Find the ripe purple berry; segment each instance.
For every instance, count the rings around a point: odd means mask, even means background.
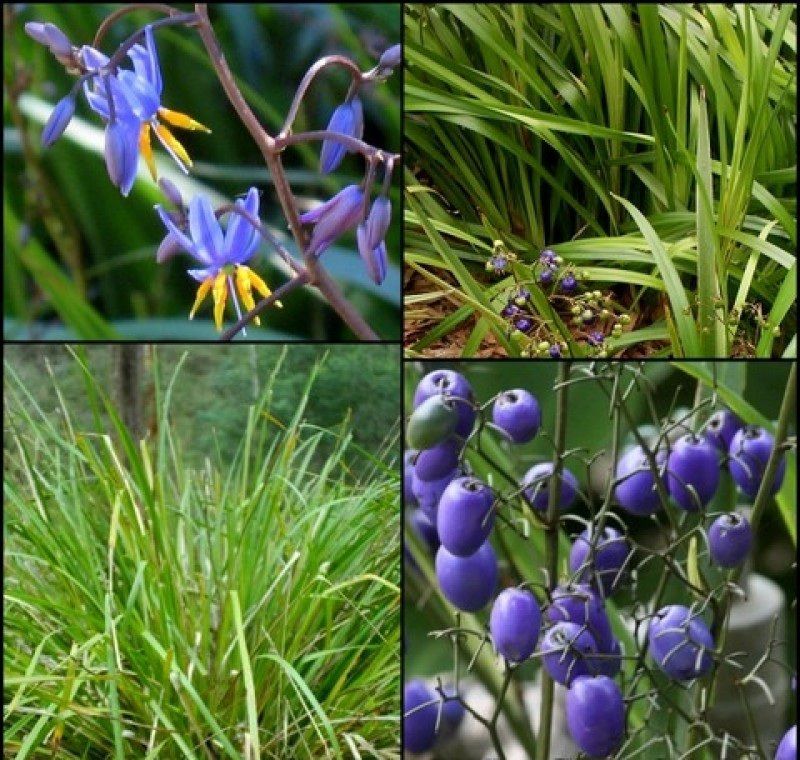
[[[668,458],[666,482],[668,491],[678,506],[687,511],[699,511],[713,498],[719,483],[719,465],[716,447],[705,438],[689,434],[677,439]]]
[[[436,525],[441,543],[452,554],[462,557],[466,557],[475,553],[491,532],[494,522],[494,514],[492,507],[494,496],[491,488],[476,478],[470,477],[461,477],[450,482],[439,500]]]
[[[414,463],[414,473],[421,481],[435,481],[441,479],[456,468],[461,450],[461,446],[453,439],[449,439],[433,447],[419,452]]]
[[[713,560],[719,566],[729,568],[738,566],[744,561],[752,545],[752,531],[749,521],[744,517],[736,513],[721,514],[709,528],[708,534],[710,553]]]
[[[477,412],[473,409],[474,397],[472,388],[464,376],[457,372],[450,370],[436,370],[424,376],[420,381],[415,391],[413,402],[415,408],[431,397],[440,394],[446,394],[462,401],[454,402],[458,415],[458,421],[455,432],[459,437],[466,438],[472,431]]]
[[[549,494],[549,480],[553,471],[553,462],[544,462],[535,465],[529,469],[522,481],[525,496],[535,509],[545,512],[548,508]],[[559,511],[566,511],[573,503],[579,489],[577,478],[564,466],[562,473],[558,505]]]
[[[648,650],[652,658],[669,677],[678,680],[688,680],[702,676],[711,668],[714,643],[708,628],[701,618],[682,605],[670,605],[659,610],[651,622],[648,631]]]
[[[583,626],[568,622],[559,622],[548,629],[542,640],[541,646],[543,665],[553,679],[559,683],[569,686],[576,677],[590,674],[590,662],[598,650],[595,640],[591,634]]]
[[[413,493],[412,486],[414,471],[414,460],[417,452],[413,450],[405,450],[403,458],[403,495],[404,503],[408,505],[412,505],[416,504],[416,498]]]
[[[495,600],[491,611],[489,628],[496,651],[511,662],[522,662],[531,656],[538,640],[541,622],[541,615],[537,601],[531,592],[516,588],[508,588],[501,592]]]
[[[743,423],[734,413],[727,409],[720,409],[712,415],[706,423],[703,432],[706,438],[720,451],[724,453],[728,452],[731,441],[736,432],[743,427]]]
[[[440,545],[438,534],[435,526],[421,509],[417,509],[412,512],[410,520],[411,526],[420,538],[424,540],[432,552],[437,551]]]
[[[746,426],[738,431],[734,436],[729,447],[729,468],[733,479],[741,491],[751,498],[755,498],[763,479],[767,463],[775,444],[773,436],[763,428],[752,426]],[[781,453],[771,490],[772,495],[778,491],[785,475],[786,465],[785,457]]]
[[[578,575],[578,579],[584,583],[589,583],[600,590],[604,597],[611,595],[622,579],[622,571],[630,551],[628,543],[623,535],[613,527],[605,526],[601,535],[597,537],[594,549],[592,552],[593,531],[587,527],[575,540],[570,551],[569,562],[570,572]]]
[[[539,273],[538,278],[539,283],[543,285],[547,285],[551,284],[554,278],[554,274],[553,270],[549,269],[545,269]]]
[[[467,557],[459,557],[450,553],[444,546],[440,547],[436,555],[435,566],[437,578],[443,594],[455,607],[468,612],[475,612],[483,608],[492,597],[498,580],[498,566],[496,554],[487,540],[474,554]]]
[[[662,505],[656,486],[656,479],[649,466],[648,461],[641,446],[636,446],[625,452],[618,462],[615,473],[616,486],[614,490],[615,498],[622,508],[633,514],[644,516],[652,514],[659,510]],[[666,453],[659,450],[656,454],[656,461],[660,468],[666,460]]]
[[[514,323],[517,330],[521,332],[527,332],[532,329],[533,325],[533,321],[527,317],[519,317]]]
[[[594,677],[583,676],[575,679],[566,696],[566,711],[567,725],[572,738],[584,753],[593,758],[605,757],[617,751],[622,743],[625,725],[625,710],[621,691],[615,682],[608,677],[602,675]]]
[[[403,695],[403,735],[405,748],[411,752],[425,752],[433,747],[436,739],[436,723],[439,710],[438,705],[439,699],[436,693],[421,680],[415,679],[405,684]]]
[[[776,751],[775,760],[796,760],[797,756],[797,726],[795,725],[788,730],[782,739]]]
[[[460,469],[456,469],[436,481],[425,481],[421,480],[417,477],[415,471],[412,475],[412,491],[420,509],[422,509],[431,522],[436,523],[438,504],[443,493],[446,488],[453,479],[462,475]]]
[[[577,280],[574,275],[570,274],[566,274],[561,280],[560,285],[562,292],[569,294],[573,293],[577,288]]]
[[[513,443],[522,444],[533,440],[541,425],[541,414],[538,402],[532,394],[522,389],[513,389],[500,394],[494,402],[492,414],[494,424],[502,430]]]
[[[546,611],[546,618],[552,623],[569,622],[582,627],[587,627],[598,647],[598,651],[612,653],[614,639],[609,621],[601,599],[587,584],[573,584],[566,586],[559,586],[552,592],[552,601]]]

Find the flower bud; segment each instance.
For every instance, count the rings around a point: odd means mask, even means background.
[[[385,50],[379,60],[380,67],[392,69],[396,68],[402,62],[402,46],[398,43]]]
[[[52,53],[57,56],[69,56],[72,51],[72,46],[69,39],[58,27],[51,23],[27,22],[24,28],[26,33],[37,42],[48,46]]]
[[[75,100],[71,93],[60,100],[53,110],[42,132],[41,140],[44,147],[49,147],[62,135],[75,113]]]
[[[367,243],[370,249],[377,247],[385,238],[391,219],[391,202],[387,197],[379,196],[373,203],[366,222]]]
[[[318,256],[340,236],[358,224],[362,217],[364,200],[363,191],[358,185],[353,184],[346,187],[326,202],[299,217],[301,223],[306,224],[311,223],[315,224],[308,250],[309,254]]]
[[[176,185],[169,179],[165,177],[161,177],[158,182],[160,188],[166,199],[170,201],[176,208],[183,208],[184,206],[182,197]]]
[[[337,107],[332,115],[327,127],[327,131],[339,133],[354,138],[361,139],[363,132],[363,108],[361,102],[358,98],[354,99]],[[320,157],[320,169],[323,174],[327,174],[334,170],[338,167],[348,150],[341,142],[329,139],[323,141]]]
[[[366,267],[370,277],[375,283],[380,285],[385,278],[387,270],[387,252],[385,244],[382,239],[376,247],[369,247],[369,233],[368,224],[363,223],[358,225],[357,230],[357,239],[359,252]]]
[[[120,120],[108,124],[105,131],[105,158],[107,170],[112,183],[119,188],[123,196],[127,197],[135,179],[138,161],[138,142],[136,133],[138,129],[132,130],[132,125]]]

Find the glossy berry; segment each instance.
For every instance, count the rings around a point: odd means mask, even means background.
[[[539,273],[538,278],[539,283],[543,285],[548,285],[552,283],[554,279],[554,274],[553,270],[549,269],[545,269]]]
[[[524,494],[533,507],[540,511],[548,510],[549,492],[549,479],[553,471],[553,464],[549,462],[544,462],[535,465],[529,469],[522,481],[522,485],[525,489]],[[565,511],[572,505],[575,500],[579,487],[578,483],[575,477],[567,468],[563,466],[558,506],[560,511]]]
[[[451,736],[458,728],[465,714],[465,710],[461,702],[454,698],[458,695],[452,684],[445,684],[442,688],[446,698],[442,703],[440,732],[443,737]]]
[[[566,274],[562,279],[560,285],[562,292],[569,294],[574,293],[577,288],[577,280],[574,275],[570,274]]]
[[[466,438],[472,431],[476,416],[476,412],[472,405],[474,401],[474,396],[471,386],[464,376],[457,372],[450,370],[436,370],[424,376],[420,381],[415,391],[413,402],[415,408],[432,396],[446,394],[462,401],[455,402],[458,415],[458,421],[455,432],[460,438]]]
[[[412,450],[405,450],[403,458],[403,497],[405,505],[413,506],[416,502],[416,498],[413,493],[412,488],[412,484],[414,472],[414,462],[416,455],[416,451]]]
[[[450,553],[443,545],[437,552],[435,563],[436,574],[442,593],[455,607],[468,612],[475,612],[485,607],[494,593],[498,578],[498,568],[497,557],[491,545],[487,540],[473,555],[466,557],[459,557]]]
[[[455,432],[458,421],[458,414],[455,401],[443,395],[438,395],[427,399],[414,409],[408,421],[406,429],[407,440],[410,447],[418,450],[429,449],[445,441]]]
[[[429,520],[435,524],[437,515],[439,501],[444,491],[451,481],[463,474],[461,470],[457,469],[438,480],[434,481],[426,481],[420,480],[413,472],[412,479],[412,492],[421,510],[425,513]]]
[[[630,551],[628,543],[623,535],[612,526],[605,526],[601,535],[594,539],[592,529],[586,528],[573,542],[569,557],[570,572],[577,575],[579,581],[590,584],[599,589],[604,596],[610,596],[623,579],[623,570]],[[592,549],[593,539],[595,544]]]
[[[593,758],[605,757],[617,751],[622,743],[625,725],[625,710],[621,691],[615,682],[606,676],[587,677],[583,676],[575,679],[566,696],[566,716],[569,733],[582,752]]]
[[[713,498],[719,484],[720,474],[716,447],[705,438],[689,434],[677,439],[668,458],[666,480],[667,490],[678,506],[687,511],[699,511]]]
[[[441,698],[421,680],[415,679],[404,684],[403,701],[403,732],[404,746],[408,751],[416,753],[428,751],[433,747],[436,740],[436,726],[439,709],[438,704]]]
[[[516,319],[514,324],[517,330],[524,333],[532,329],[533,325],[533,321],[527,317],[521,317]]]
[[[734,436],[729,447],[729,468],[733,479],[741,491],[751,498],[755,498],[761,484],[769,457],[774,447],[774,437],[763,428],[752,426],[746,426],[738,431]],[[786,464],[785,456],[781,453],[771,491],[772,495],[779,490],[785,476]]]
[[[591,671],[589,666],[593,656],[598,650],[594,637],[583,626],[568,622],[559,622],[547,630],[542,640],[541,647],[543,665],[553,679],[559,683],[569,686],[574,679],[582,675],[589,675]]]
[[[709,548],[712,560],[719,566],[729,568],[738,566],[743,562],[750,550],[753,538],[752,531],[749,521],[744,517],[736,513],[729,513],[722,515],[715,520],[708,531]]]
[[[489,627],[493,643],[497,652],[510,662],[521,662],[529,658],[534,652],[539,636],[541,621],[541,615],[537,601],[531,592],[516,588],[508,588],[501,592],[495,600],[491,611]]]
[[[439,480],[454,470],[457,466],[462,446],[453,439],[449,439],[433,447],[419,452],[414,463],[414,472],[417,478],[424,481],[434,481]]]
[[[662,505],[656,486],[656,478],[650,468],[644,452],[640,445],[627,450],[619,460],[616,467],[614,495],[616,500],[622,508],[633,514],[644,516],[652,514],[659,510]],[[666,453],[660,450],[656,455],[656,461],[660,468],[666,462]]]
[[[732,412],[727,409],[720,409],[711,416],[704,426],[703,433],[706,438],[721,452],[727,454],[732,439],[736,432],[743,427],[743,422]]]
[[[610,623],[601,599],[587,584],[572,584],[565,586],[559,586],[553,591],[551,604],[546,609],[546,619],[553,623],[564,622],[570,622],[582,627],[586,626],[594,639],[599,651],[612,654],[614,641]]]
[[[702,676],[711,668],[712,662],[711,650],[713,650],[714,643],[707,626],[701,618],[682,605],[670,605],[659,610],[651,621],[648,631],[648,650],[651,657],[668,676],[676,680],[688,680]]]
[[[411,527],[415,532],[428,546],[432,553],[439,549],[440,543],[436,527],[421,509],[417,509],[412,512],[410,520]]]
[[[491,532],[494,522],[494,514],[492,507],[494,496],[490,487],[474,477],[460,477],[450,482],[439,500],[436,523],[440,541],[449,552],[457,556],[465,557],[475,553]]]
[[[598,654],[603,656],[595,656],[589,664],[592,674],[597,675],[603,675],[612,678],[620,672],[622,663],[621,656],[622,652],[620,644],[617,639],[612,637],[611,641],[606,650],[598,648]]]
[[[785,734],[777,748],[774,760],[796,760],[797,756],[797,725],[790,728]]]
[[[541,425],[541,414],[538,402],[532,394],[522,389],[513,389],[500,394],[494,402],[492,413],[492,418],[495,425],[500,428],[513,443],[522,444],[533,440]]]

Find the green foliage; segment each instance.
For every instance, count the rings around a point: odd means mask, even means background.
[[[420,338],[409,350],[421,352],[472,316],[477,324],[461,349],[472,356],[489,332],[509,355],[517,355],[522,345],[509,342],[499,313],[514,282],[531,276],[528,267],[547,246],[585,273],[588,281],[610,286],[635,317],[631,330],[609,342],[610,351],[653,350],[653,340],[674,356],[794,355],[796,276],[796,21],[792,5],[634,5],[414,4],[407,6],[405,95],[407,152],[406,262],[439,293],[458,283],[451,295],[463,304],[453,319]],[[484,263],[500,238],[524,265],[488,287],[474,265]],[[538,310],[551,331],[562,333],[556,315]],[[581,348],[567,340],[573,355]]]
[[[195,325],[186,320],[196,289],[186,272],[189,261],[184,255],[158,266],[153,255],[165,232],[151,207],[164,199],[149,177],[142,173],[127,200],[110,184],[104,164],[102,126],[80,97],[77,115],[63,137],[49,150],[40,149],[40,132],[53,106],[74,82],[44,48],[23,34],[25,21],[55,22],[77,45],[90,44],[101,21],[111,11],[108,5],[4,7],[8,30],[4,54],[5,106],[4,172],[5,336],[20,339],[44,337],[97,339],[112,335],[133,340],[185,339],[213,339],[215,333],[208,309],[201,311]],[[226,56],[250,105],[269,130],[277,131],[304,71],[321,55],[346,52],[366,69],[387,46],[399,40],[400,12],[398,4],[278,6],[262,5],[213,6],[211,18]],[[254,184],[262,190],[261,217],[293,251],[262,157],[229,105],[197,35],[192,30],[167,28],[158,33],[158,50],[165,76],[165,103],[209,125],[214,134],[180,133],[196,165],[187,179],[166,156],[158,159],[159,175],[173,179],[187,197],[201,191],[222,204]],[[393,224],[386,243],[392,260],[386,282],[379,288],[366,275],[352,234],[325,254],[324,264],[380,336],[397,339],[399,328],[399,225]],[[264,328],[247,331],[252,339],[342,339],[351,335],[314,290],[305,288],[269,314]],[[302,204],[326,198],[361,172],[360,159],[348,156],[334,178],[318,174],[318,143],[288,149],[282,157],[296,196]],[[389,148],[400,145],[399,77],[394,77],[364,98],[366,129],[370,139]],[[346,78],[337,72],[316,80],[294,129],[322,129],[346,93]],[[252,261],[272,287],[282,283],[290,272],[275,254],[263,244]],[[142,9],[115,25],[101,47],[107,52],[156,16]],[[400,208],[399,193],[393,191],[395,207]]]
[[[76,426],[70,405],[59,397],[56,414],[38,404],[12,366],[6,365],[6,401],[9,447],[5,482],[4,747],[20,759],[57,753],[61,757],[305,758],[398,757],[399,669],[399,596],[398,475],[393,416],[377,423],[386,444],[370,453],[353,447],[349,426],[328,430],[304,422],[319,367],[311,367],[280,431],[270,424],[275,387],[268,381],[247,410],[238,448],[232,457],[217,457],[206,438],[207,457],[196,467],[188,466],[182,453],[186,441],[175,433],[173,401],[188,393],[180,362],[166,383],[157,382],[158,436],[140,445],[130,437],[85,351],[75,356],[95,423],[90,429]],[[317,462],[317,449],[327,444],[328,456]],[[363,461],[356,475],[350,465],[357,457]],[[161,372],[157,354],[152,371]]]

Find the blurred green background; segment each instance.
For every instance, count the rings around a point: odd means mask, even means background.
[[[513,388],[526,388],[538,399],[542,415],[542,428],[533,442],[520,446],[504,446],[507,469],[521,476],[534,462],[552,458],[552,438],[555,416],[555,395],[553,391],[557,370],[557,362],[504,361],[500,362],[425,362],[406,363],[404,391],[406,416],[411,412],[413,392],[422,375],[439,368],[455,369],[467,377],[479,402],[483,403],[499,392]],[[607,398],[594,381],[574,385],[568,396],[566,449],[584,449],[566,462],[577,478],[584,493],[588,492],[596,510],[600,505],[600,497],[588,483],[587,469],[582,462],[601,451],[611,449],[611,430]],[[686,363],[713,372],[718,383],[734,390],[769,421],[777,418],[790,367],[790,362],[739,362]],[[753,569],[780,583],[790,602],[796,597],[795,549],[778,508],[773,504],[767,510],[758,532]],[[432,675],[452,668],[452,648],[445,638],[436,642],[427,635],[437,627],[407,594],[404,611],[406,646],[404,659],[406,678],[419,674]],[[669,362],[644,362],[644,373],[652,385],[657,415],[662,417],[679,407],[693,407],[696,382]],[[652,522],[646,518],[636,518],[616,509],[616,513],[624,517],[630,531],[641,543],[650,543],[654,539]],[[643,393],[633,392],[627,405],[638,425],[652,423]],[[639,576],[640,592],[646,594],[655,587],[657,564],[649,562],[649,567]],[[719,493],[708,509],[728,497],[725,484],[731,482],[726,474]],[[791,498],[794,467],[789,467],[784,488]],[[795,630],[796,607],[788,605],[789,630]],[[789,637],[789,658],[794,663],[796,639]],[[590,512],[584,505],[570,511],[588,519]],[[571,534],[581,530],[576,522],[566,526]],[[701,414],[701,423],[712,413],[704,410]],[[599,468],[608,468],[609,462],[598,462]],[[792,424],[789,436],[795,436],[795,429]],[[619,596],[629,600],[624,591]]]
[[[27,21],[53,22],[77,45],[90,44],[102,19],[122,6],[114,4],[5,4],[4,12],[4,334],[7,339],[119,338],[137,340],[216,338],[208,302],[192,323],[187,318],[197,285],[185,274],[192,260],[182,255],[158,266],[153,255],[165,232],[152,207],[163,199],[149,176],[139,175],[128,199],[123,198],[107,177],[103,155],[103,125],[80,96],[75,118],[65,134],[48,150],[41,149],[40,132],[51,110],[74,82],[43,45],[35,43],[22,30]],[[370,68],[383,50],[400,39],[400,4],[212,4],[209,14],[225,55],[251,108],[270,132],[277,132],[300,79],[311,64],[323,55],[338,53],[352,57],[363,69]],[[260,216],[285,243],[291,240],[260,154],[228,103],[194,30],[170,26],[155,33],[164,79],[164,105],[186,113],[213,129],[213,135],[175,130],[196,164],[188,181],[159,145],[156,149],[160,175],[179,181],[186,201],[195,192],[207,193],[214,203],[228,202],[254,185],[262,191]],[[387,239],[391,269],[380,288],[367,277],[351,233],[324,254],[323,262],[349,298],[383,339],[400,339],[400,261],[399,176],[391,193],[397,212]],[[248,329],[249,338],[345,340],[353,335],[315,292],[305,289],[285,300],[285,309],[270,311],[261,329]],[[348,183],[361,181],[363,160],[349,155],[332,177],[318,175],[319,143],[287,149],[282,158],[301,209],[330,196]],[[400,152],[400,82],[398,73],[364,93],[365,140],[379,147]],[[329,69],[314,81],[293,130],[324,129],[332,112],[345,96],[350,78],[339,69]],[[159,14],[138,10],[116,23],[100,46],[106,53]],[[286,266],[263,244],[251,262],[274,289],[287,279]]]

